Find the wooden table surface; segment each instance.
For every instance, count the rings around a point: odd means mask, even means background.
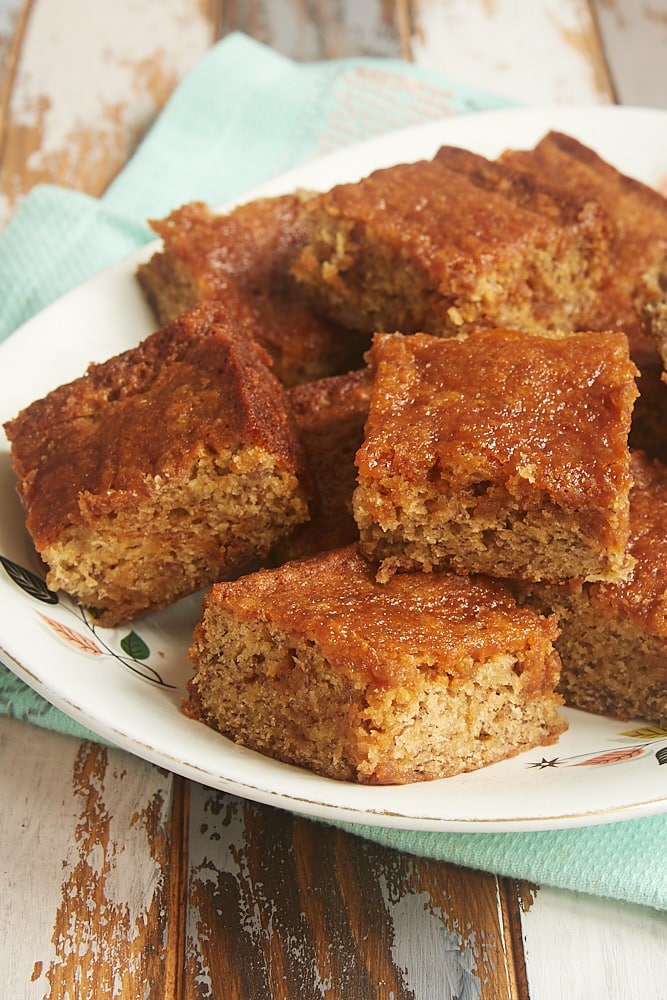
[[[404,856],[320,824],[191,783],[126,753],[1,718],[0,855],[0,998],[154,998],[402,1000],[655,999],[667,995],[667,914]],[[177,83],[218,38],[239,29],[297,59],[308,60],[353,55],[402,57],[514,99],[535,104],[631,104],[667,108],[667,3],[630,0],[345,0],[245,0],[193,3],[186,0],[0,0],[0,226],[4,226],[33,184],[46,180],[99,195],[125,162]]]

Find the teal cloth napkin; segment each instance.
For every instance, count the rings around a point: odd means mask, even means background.
[[[50,186],[37,187],[26,198],[0,241],[0,340],[56,297],[153,238],[145,219],[164,215],[187,200],[201,200],[217,206],[258,184],[320,154],[390,129],[458,113],[507,106],[507,101],[399,61],[359,59],[297,65],[242,35],[233,34],[214,47],[179,87],[132,159],[100,200]],[[545,884],[667,909],[667,815],[578,829],[524,833],[458,834],[406,831],[340,824],[351,832],[406,852]],[[0,665],[0,712],[62,732],[93,739],[98,738],[58,711]]]

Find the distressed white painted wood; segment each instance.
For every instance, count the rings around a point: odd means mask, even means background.
[[[17,29],[17,23],[24,5],[23,0],[0,0],[0,40],[2,40],[2,45],[0,51],[5,59],[9,46],[9,42]]]
[[[405,0],[387,4],[379,0],[342,0],[314,5],[290,0],[260,0],[260,3],[244,2],[233,4],[222,4],[222,33],[232,29],[241,30],[293,59],[307,61],[354,56],[392,57],[401,56],[398,18],[392,9],[406,6]]]
[[[639,906],[617,904],[595,897],[543,887],[522,917],[526,966],[531,997],[535,1000],[562,1000],[567,997],[590,1000],[656,1000],[667,995],[667,913]]]
[[[199,5],[185,0],[163,0],[159,3],[138,3],[134,0],[114,0],[114,4],[93,0],[37,0],[31,6],[7,104],[7,129],[17,156],[5,155],[0,186],[0,224],[6,222],[26,185],[50,180],[78,189],[84,176],[90,193],[100,194],[129,156],[178,82],[214,41],[212,22]],[[0,23],[10,26],[16,21],[16,0],[2,0]]]
[[[650,3],[641,3],[636,0],[592,0],[617,103],[646,107],[667,108],[667,0],[654,0]]]
[[[412,40],[412,56],[417,63],[518,102],[533,105],[610,103],[611,93],[587,0],[542,0],[538,3],[522,0],[421,0],[417,7],[417,21]]]
[[[244,1000],[292,1000],[298,998],[378,1000],[521,1000],[514,989],[513,944],[507,938],[499,883],[493,876],[412,858],[318,824],[195,785],[191,792],[190,813],[185,996],[237,997]]]
[[[0,716],[0,860],[2,875],[0,879],[0,996],[9,1000],[40,1000],[47,997],[92,1000],[102,996],[141,996],[147,977],[154,977],[156,990],[161,990],[170,916],[166,906],[167,825],[171,806],[172,776],[119,750],[107,749]],[[163,996],[160,991],[145,996]]]

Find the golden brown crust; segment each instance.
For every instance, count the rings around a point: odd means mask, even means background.
[[[300,197],[295,193],[271,198],[258,198],[227,213],[215,213],[203,202],[192,202],[181,206],[164,219],[151,221],[151,226],[163,240],[167,250],[180,260],[201,286],[202,294],[225,290],[225,282],[237,281],[252,290],[263,291],[277,283],[286,283],[288,269],[295,253],[303,244],[307,234],[299,216]]]
[[[285,390],[270,371],[264,351],[229,323],[227,311],[213,303],[195,308],[129,351],[89,368],[86,375],[36,401],[6,425],[28,530],[50,570],[50,581],[97,609],[102,623],[134,616],[147,608],[161,606],[226,574],[256,555],[265,553],[278,537],[307,516],[304,460]],[[268,511],[261,511],[262,490],[268,491]]]
[[[241,444],[273,450],[285,467],[303,476],[304,460],[283,389],[269,373],[265,355],[253,342],[229,326],[227,312],[214,304],[197,307],[133,348],[102,363],[91,365],[85,375],[37,400],[4,426],[12,445],[12,462],[19,479],[20,496],[28,512],[28,527],[39,548],[51,541],[66,522],[78,520],[81,498],[86,495],[100,510],[126,499],[131,505],[146,489],[146,476],[180,477],[189,467],[194,454],[203,449],[213,452]]]
[[[610,267],[607,278],[596,300],[593,312],[584,319],[590,329],[623,329],[634,344],[635,335],[641,340],[642,334],[637,305],[644,273],[667,255],[667,202],[659,192],[623,174],[574,137],[552,130],[532,150],[509,150],[501,156],[501,161],[536,176],[549,183],[564,184],[601,205],[611,222]]]
[[[516,168],[504,159],[490,160],[471,151],[459,147],[441,146],[433,160],[449,170],[461,173],[476,187],[483,191],[500,195],[512,203],[531,213],[549,218],[560,225],[573,226],[584,224],[588,216],[597,215],[601,225],[601,235],[608,239],[609,233],[609,222],[606,213],[589,192],[580,190],[576,185],[568,184],[567,179],[543,176]]]
[[[305,228],[299,217],[300,196],[294,194],[255,200],[226,214],[212,212],[205,204],[194,202],[178,208],[165,219],[150,223],[163,240],[163,248],[137,270],[137,278],[157,318],[163,325],[197,302],[212,299],[224,301],[233,317],[271,354],[277,376],[289,385],[338,373],[361,363],[366,339],[316,314],[289,272],[291,261],[305,241]]]
[[[461,569],[537,579],[576,576],[616,580],[627,571],[625,549],[628,536],[629,451],[627,442],[633,403],[637,393],[626,338],[621,334],[583,333],[543,338],[500,329],[479,331],[462,340],[436,338],[426,335],[376,335],[369,359],[376,372],[365,441],[358,454],[359,484],[353,501],[364,553],[382,564],[382,570],[454,566]]]
[[[307,559],[288,563],[276,569],[261,569],[237,580],[216,584],[207,598],[208,607],[232,607],[239,621],[268,620],[283,631],[306,635],[316,643],[332,667],[342,673],[361,675],[367,683],[388,686],[408,682],[437,655],[438,667],[453,678],[469,677],[478,661],[506,651],[521,657],[530,678],[529,689],[541,690],[553,680],[544,674],[540,656],[534,657],[536,635],[553,640],[559,631],[555,619],[538,619],[529,608],[517,607],[509,589],[499,580],[450,574],[399,574],[383,586],[376,582],[373,569],[353,545]]]
[[[552,694],[560,666],[551,646],[557,632],[556,622],[517,606],[507,588],[497,581],[444,574],[404,574],[381,586],[355,545],[312,558],[252,574],[232,583],[216,585],[209,593],[190,649],[195,670],[185,711],[245,745],[331,777],[376,783],[394,783],[439,777],[478,767],[541,741],[552,742],[566,725],[557,712],[560,699]]]
[[[635,410],[631,437],[633,446],[662,459],[667,459],[667,394],[660,383],[667,354],[667,280],[664,276],[667,269],[667,201],[658,191],[622,173],[572,136],[552,130],[531,150],[508,150],[500,158],[502,163],[535,178],[537,183],[560,184],[599,204],[607,216],[609,227],[609,267],[589,314],[583,318],[582,327],[596,330],[616,329],[625,332],[630,342],[631,354],[642,375],[640,386],[641,395]]]
[[[551,198],[548,211],[536,210],[498,189],[483,189],[464,173],[435,160],[399,165],[377,171],[356,183],[340,185],[304,201],[303,212],[310,234],[308,246],[297,256],[293,270],[327,308],[346,322],[373,331],[427,332],[446,336],[472,325],[514,325],[528,331],[537,325],[571,330],[588,307],[607,249],[605,228],[595,211],[570,212]],[[538,200],[549,200],[542,191]]]

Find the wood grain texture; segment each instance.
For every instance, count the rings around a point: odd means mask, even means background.
[[[187,0],[164,0],[158,5],[119,0],[111,4],[91,4],[86,0],[33,0],[10,77],[11,92],[5,94],[5,110],[0,149],[0,223],[6,221],[25,193],[37,183],[49,182],[100,195],[124,164],[179,81],[215,39],[207,8],[204,12]]]
[[[0,833],[4,874],[0,884],[0,953],[3,957],[2,996],[27,1000],[74,997],[78,1000],[97,1000],[100,996],[168,998],[166,950],[170,937],[170,923],[179,913],[170,907],[172,851],[170,828],[173,776],[122,752],[66,737],[3,717],[0,721],[0,742],[3,764]]]
[[[504,920],[497,878],[394,852],[329,827],[193,785],[190,806],[190,866],[186,931],[186,966],[185,997],[191,1000],[223,996],[240,1000],[353,997],[357,1000],[473,1000],[517,997],[513,947]]]
[[[0,5],[0,138],[3,135],[7,118],[7,109],[16,71],[16,67],[26,29],[30,5],[22,0],[1,0]]]
[[[93,6],[85,0],[0,0],[0,50],[6,52],[0,77],[0,229],[5,225],[26,193],[37,183],[52,183],[100,195],[124,165],[178,83],[215,40],[233,31],[243,31],[286,55],[302,61],[343,56],[410,56],[408,33],[413,20],[409,0],[373,0],[359,5],[355,0],[310,3],[305,0],[234,0],[230,2],[165,0],[160,4],[138,4],[133,0],[118,0],[112,5]]]
[[[180,1000],[184,995],[185,957],[185,927],[187,908],[187,881],[189,873],[189,830],[190,782],[179,776],[173,775],[171,814],[169,825],[169,845],[168,876],[166,883],[167,934],[165,944],[163,1000]]]
[[[406,55],[406,40],[403,34],[406,10],[411,4],[406,0],[362,0],[291,0],[224,0],[220,5],[221,13],[219,31],[222,36],[233,30],[242,31],[282,53],[299,61],[309,61],[335,58],[365,56],[399,58]]]
[[[667,3],[663,0],[640,4],[635,0],[591,0],[604,48],[605,58],[615,98],[618,103],[644,107],[667,108]]]
[[[513,0],[420,0],[413,30],[412,56],[417,63],[523,104],[541,105],[558,104],[605,104],[614,99],[588,0],[543,0],[539,3],[519,4]]]
[[[550,888],[542,888],[523,912],[522,920],[525,949],[527,978],[532,996],[537,1000],[550,1000],[563,997],[584,997],[588,1000],[646,1000],[666,996],[665,979],[667,972],[667,913],[632,905],[614,905],[603,899]]]

